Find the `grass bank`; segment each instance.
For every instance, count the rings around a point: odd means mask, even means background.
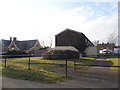
[[[23,64],[17,64],[9,63],[9,66],[7,68],[3,68],[2,73],[3,76],[17,79],[20,79],[33,81],[45,83],[54,83],[62,81],[68,78],[65,78],[65,75],[56,73],[55,72],[51,72],[47,70],[43,69],[38,69],[37,65],[36,68],[34,66],[34,70],[32,67],[31,70],[29,70],[27,69],[27,65]]]
[[[112,62],[112,66],[120,66],[120,58],[108,58],[110,59],[106,59],[106,61],[111,61]],[[110,67],[111,70],[119,71],[118,70],[120,71],[120,67]]]

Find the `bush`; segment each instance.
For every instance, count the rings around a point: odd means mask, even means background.
[[[9,52],[2,54],[4,55],[8,55],[5,57],[10,58],[14,58],[23,57],[25,57],[21,55],[27,55],[27,53],[20,51],[7,51]]]
[[[42,55],[43,57],[43,59],[53,60],[64,59],[78,59],[79,57],[79,52],[68,50],[50,50],[46,52]]]

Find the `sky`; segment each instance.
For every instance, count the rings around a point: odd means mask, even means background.
[[[107,39],[111,33],[115,33],[117,36],[118,32],[118,0],[98,0],[96,3],[95,0],[71,0],[67,1],[59,0],[0,0],[0,39],[5,39],[9,40],[10,37],[17,37],[18,40],[29,40],[38,39],[42,45],[43,41],[44,41],[46,45],[49,45],[50,41],[51,38],[54,46],[55,39],[55,35],[64,30],[67,28],[81,32],[85,34],[90,40],[91,41],[98,40],[102,43],[103,42],[107,42]]]

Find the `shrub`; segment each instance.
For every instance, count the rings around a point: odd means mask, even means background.
[[[79,52],[75,51],[67,50],[49,50],[42,55],[43,57],[43,59],[53,60],[64,59],[78,59],[79,57]]]
[[[21,55],[27,55],[27,53],[20,51],[7,51],[9,52],[2,54],[5,55],[9,55],[5,57],[10,58],[14,58],[23,57],[25,57]]]

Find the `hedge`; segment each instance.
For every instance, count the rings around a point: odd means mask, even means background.
[[[75,51],[67,50],[49,50],[42,55],[43,59],[53,60],[64,59],[78,59],[79,57],[79,52]]]

